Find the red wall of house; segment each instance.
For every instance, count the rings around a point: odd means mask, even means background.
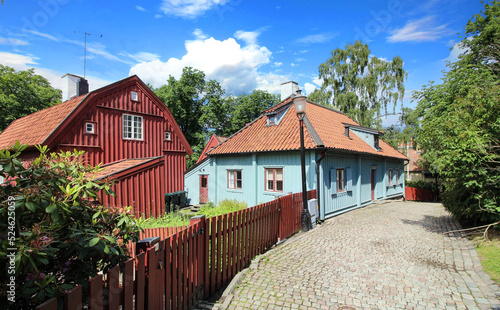
[[[111,189],[118,195],[114,196],[103,194],[102,192],[100,196],[103,204],[111,206],[132,206],[135,216],[156,217],[164,213],[165,209],[165,201],[166,185],[164,164],[162,161],[160,164],[150,168],[116,180]]]

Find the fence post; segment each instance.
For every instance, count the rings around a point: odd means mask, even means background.
[[[208,246],[204,240],[207,240],[203,234],[208,234],[206,224],[205,215],[198,215],[190,218],[190,226],[198,225],[198,230],[199,231],[195,232],[197,239],[197,248],[195,252],[194,258],[196,259],[195,265],[196,275],[195,286],[196,284],[196,299],[200,299],[205,297],[205,288],[206,286],[204,282],[205,277],[205,273],[209,271],[204,268],[207,266],[206,259],[206,247]]]

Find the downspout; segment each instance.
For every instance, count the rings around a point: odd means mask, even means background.
[[[322,150],[320,158],[316,161],[316,168],[317,184],[316,193],[317,199],[318,205],[317,203],[318,213],[318,218],[320,218],[320,194],[320,184],[323,184],[321,183],[320,182],[320,172],[319,170],[321,161],[325,158],[326,154],[326,152]]]

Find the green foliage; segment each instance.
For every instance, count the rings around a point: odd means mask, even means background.
[[[229,213],[245,209],[248,207],[246,203],[235,200],[223,199],[216,207],[213,203],[209,203],[201,207],[197,214],[198,215],[204,215],[207,217],[211,217]]]
[[[191,216],[178,212],[170,212],[172,213],[167,213],[159,217],[155,218],[149,218],[144,220],[141,224],[141,228],[146,229],[146,228],[167,227],[172,227],[185,226],[189,225]]]
[[[61,98],[61,91],[57,89],[52,88],[49,82],[43,77],[34,73],[34,69],[16,72],[14,69],[7,66],[0,65],[0,115],[3,115],[0,119],[0,132],[6,128],[10,123],[16,119],[40,110],[54,105],[60,102]]]
[[[207,217],[211,217],[229,213],[244,209],[248,207],[246,203],[235,200],[231,200],[225,199],[216,206],[212,201],[202,206],[196,214],[189,215],[182,213],[182,210],[180,211],[169,213],[157,218],[151,218],[147,219],[140,224],[142,228],[171,227],[186,226],[190,224],[190,218],[196,215],[204,215]]]
[[[329,101],[333,98],[332,105],[355,120],[361,125],[368,127],[379,125],[380,121],[376,121],[375,117],[383,107],[387,113],[387,106],[392,104],[394,110],[397,102],[403,98],[405,89],[404,84],[407,74],[403,68],[403,60],[396,55],[390,62],[372,56],[367,44],[357,41],[353,44],[347,44],[343,50],[338,48],[331,52],[331,57],[319,67],[319,76],[323,81],[321,91],[312,92],[312,100],[325,105],[330,105]]]
[[[3,276],[7,274],[7,254],[13,251],[8,248],[15,248],[15,275],[17,279],[16,296],[16,307],[30,309],[36,305],[54,296],[61,297],[61,292],[71,288],[78,284],[86,285],[86,281],[101,270],[105,271],[128,258],[126,246],[129,241],[137,241],[139,229],[130,213],[132,209],[126,208],[102,207],[98,202],[98,191],[110,192],[110,184],[93,180],[93,175],[100,169],[84,166],[82,156],[83,152],[49,153],[46,146],[38,147],[39,157],[30,162],[22,163],[19,158],[20,153],[27,147],[17,144],[8,149],[0,150],[0,177],[9,178],[8,184],[0,186],[0,227],[3,232],[15,230],[15,241],[12,245],[7,238],[2,238],[0,256]],[[2,285],[6,285],[6,279],[2,276]],[[15,223],[7,220],[15,216]]]
[[[494,1],[485,5],[485,10],[482,15],[475,15],[466,26],[466,36],[460,44],[466,51],[456,63],[449,64],[442,84],[436,85],[432,83],[423,87],[421,91],[415,93],[414,98],[420,101],[415,111],[422,124],[416,131],[416,141],[423,150],[422,158],[432,169],[440,174],[446,190],[443,196],[443,202],[446,208],[461,220],[490,222],[500,220],[500,207],[497,201],[500,197],[500,117],[499,76],[493,63],[498,62],[494,52],[500,35],[500,1]]]
[[[437,190],[436,185],[435,183],[428,182],[421,180],[417,181],[405,181],[405,186],[408,187],[423,189],[432,191],[436,191]]]

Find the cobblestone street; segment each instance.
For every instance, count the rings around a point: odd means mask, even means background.
[[[230,298],[228,309],[500,309],[499,289],[483,271],[473,244],[456,233],[443,234],[460,228],[456,222],[444,209],[441,204],[394,201],[379,203],[334,217],[307,234],[301,234],[263,255],[257,268],[249,270]],[[215,304],[214,309],[220,308],[222,304]]]

